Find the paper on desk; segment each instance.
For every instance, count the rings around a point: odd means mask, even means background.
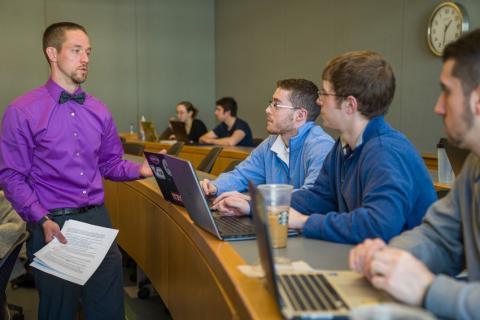
[[[83,286],[99,266],[108,251],[119,230],[97,226],[74,220],[67,220],[62,228],[62,232],[67,240],[67,244],[62,244],[55,238],[49,243],[34,254],[35,256],[31,266],[45,272]]]
[[[310,272],[314,270],[309,264],[302,260],[294,261],[290,263],[276,263],[275,266],[276,271],[280,273],[283,272],[293,272],[291,271],[300,272]],[[254,278],[260,278],[264,277],[264,271],[260,265],[239,265],[238,268],[242,273],[249,277]]]

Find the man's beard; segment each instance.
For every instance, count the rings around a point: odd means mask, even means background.
[[[473,124],[474,116],[472,112],[469,107],[469,103],[468,99],[465,99],[464,104],[464,110],[461,116],[462,120],[464,121],[465,127],[465,128],[461,134],[455,136],[450,133],[447,130],[447,137],[449,142],[453,145],[458,147],[462,147],[466,133],[472,128]]]
[[[79,72],[73,72],[70,76],[70,77],[74,83],[79,84],[81,84],[86,81],[87,77],[87,73],[86,71],[84,75],[79,74],[81,73]]]

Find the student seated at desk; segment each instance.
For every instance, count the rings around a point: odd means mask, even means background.
[[[286,79],[277,82],[277,87],[265,111],[266,115],[266,129],[271,135],[260,144],[249,156],[232,171],[222,174],[213,183],[205,179],[201,183],[206,195],[220,195],[214,202],[214,207],[227,214],[245,214],[249,212],[250,208],[245,196],[238,193],[247,190],[249,180],[256,184],[271,183],[277,183],[292,184],[295,189],[312,186],[320,170],[324,159],[333,146],[333,139],[327,134],[314,122],[321,111],[316,103],[318,96],[318,88],[313,82],[302,79]]]
[[[188,101],[182,101],[177,104],[176,109],[177,119],[185,124],[185,129],[188,135],[189,140],[197,143],[199,142],[199,138],[207,132],[207,129],[204,123],[200,120],[196,118],[198,113],[198,109],[194,107],[192,103]],[[177,140],[173,132],[169,126],[168,130],[169,134],[169,140]]]
[[[200,143],[230,146],[245,146],[249,147],[253,146],[253,142],[252,133],[248,123],[241,119],[236,117],[237,111],[237,103],[232,97],[225,97],[218,100],[216,103],[215,115],[220,124],[212,130],[200,137],[199,141]]]
[[[395,89],[395,81],[393,70],[380,54],[369,51],[360,51],[347,53],[336,57],[327,64],[322,76],[323,81],[318,100],[324,125],[339,132],[340,136],[332,150],[326,158],[319,175],[313,187],[296,191],[292,195],[289,223],[290,228],[303,229],[304,236],[331,241],[355,244],[371,237],[379,237],[387,241],[401,232],[412,228],[420,223],[428,207],[436,198],[430,175],[420,155],[404,135],[394,129],[385,121],[384,117],[393,98]]]
[[[350,252],[350,267],[366,276],[375,287],[385,290],[400,301],[427,309],[439,317],[451,319],[478,319],[480,314],[480,236],[479,232],[480,208],[480,28],[447,45],[443,53],[443,68],[440,78],[442,92],[435,107],[435,112],[442,117],[449,140],[454,145],[472,151],[455,182],[454,186],[447,196],[436,202],[429,208],[422,224],[410,231],[405,232],[391,241],[388,246],[380,239],[366,241]],[[468,278],[462,281],[454,277],[466,269]]]

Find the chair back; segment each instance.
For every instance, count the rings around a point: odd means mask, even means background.
[[[256,147],[264,141],[264,138],[260,138],[256,137],[257,138],[253,138],[252,141],[252,146],[255,147]]]
[[[226,172],[231,171],[239,164],[244,160],[233,160],[224,170],[223,172]]]
[[[223,147],[213,147],[209,152],[203,159],[197,167],[197,170],[208,173],[210,173],[213,167],[216,160],[223,149]]]
[[[177,142],[171,146],[167,151],[167,154],[170,155],[174,156],[178,156],[178,155],[181,151],[184,145],[184,142]]]
[[[127,142],[123,144],[124,153],[137,156],[143,156],[144,148],[145,148],[144,144],[139,143],[135,142]]]
[[[4,319],[6,313],[7,315],[6,304],[6,298],[5,291],[15,264],[22,246],[26,240],[28,236],[28,232],[26,231],[22,233],[15,243],[14,243],[9,251],[0,261],[0,319]]]

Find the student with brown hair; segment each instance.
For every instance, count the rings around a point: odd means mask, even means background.
[[[380,237],[386,241],[406,230],[413,228],[421,222],[426,210],[436,197],[430,175],[421,157],[415,148],[405,136],[390,126],[384,119],[394,95],[395,89],[395,79],[392,68],[380,54],[370,51],[357,51],[340,55],[331,60],[324,69],[318,103],[321,107],[321,115],[324,126],[338,131],[340,135],[332,150],[326,158],[315,184],[309,189],[296,191],[292,195],[289,223],[290,227],[302,229],[305,236],[324,240],[346,243],[358,243],[369,237]]]

